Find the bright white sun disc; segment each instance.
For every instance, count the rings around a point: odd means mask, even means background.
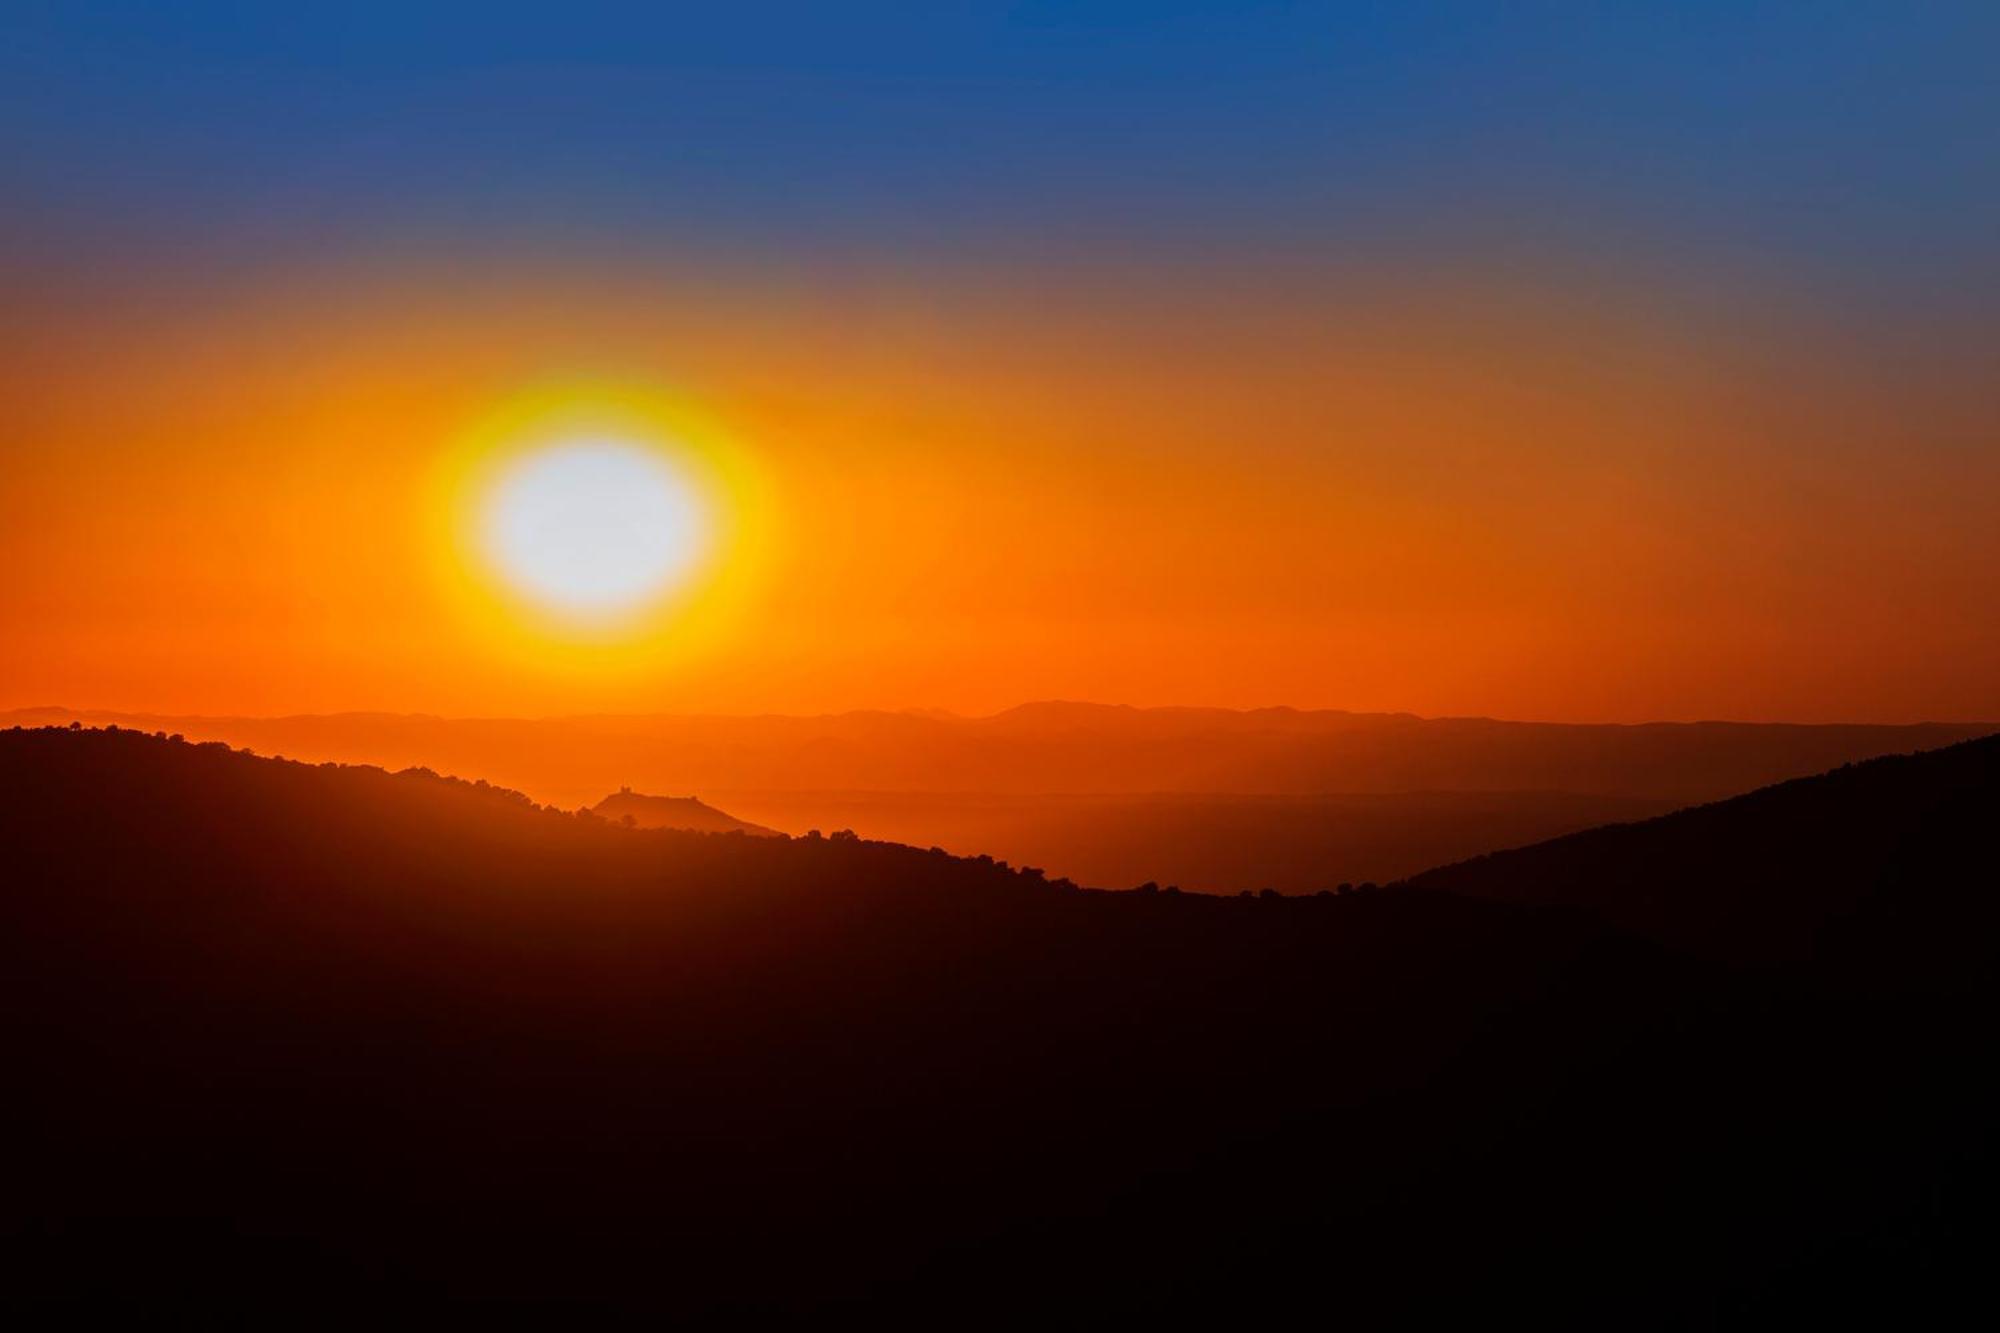
[[[688,577],[702,551],[702,517],[693,490],[663,455],[639,445],[616,439],[578,439],[550,445],[526,455],[503,473],[486,499],[481,533],[487,554],[506,581],[523,594],[554,609],[586,615],[606,615],[632,610],[664,594]]]

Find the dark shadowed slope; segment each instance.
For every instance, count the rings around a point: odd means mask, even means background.
[[[338,1318],[441,1297],[557,1303],[565,1317],[863,1312],[922,1327],[1006,1324],[1041,1316],[1272,1323],[1282,1312],[1320,1308],[1366,1325],[1513,1310],[1596,1327],[1812,1310],[1922,1315],[1971,1290],[1990,1190],[1987,968],[1944,1003],[1839,971],[1768,981],[1682,961],[1576,913],[1414,892],[1275,899],[1093,893],[994,864],[849,839],[760,838],[630,830],[431,774],[306,766],[120,732],[0,732],[0,1023],[12,1087],[0,1110],[0,1299],[134,1302],[159,1312]]]
[[[2000,841],[2000,738],[1987,738],[1917,755],[1880,758],[1639,823],[1614,825],[1429,871],[1408,881],[1408,886],[1522,904],[1561,905],[1585,909],[1616,925],[1685,948],[1731,958],[1800,958],[1859,930],[1880,931],[1930,909],[1990,928],[2000,901],[1994,890],[1994,848]]]
[[[1032,1219],[1099,1215],[1132,1184],[1249,1135],[1424,1081],[1621,949],[1590,927],[1484,905],[1373,898],[1271,901],[1087,893],[994,865],[871,842],[633,831],[425,773],[306,766],[124,732],[0,732],[0,840],[8,858],[0,954],[15,1096],[6,1105],[5,1290],[61,1293],[111,1262],[162,1301],[273,1300],[302,1280],[322,1289],[572,1300],[677,1314],[731,1306],[806,1307],[895,1289],[941,1255]]]
[[[693,797],[666,797],[633,792],[630,788],[623,788],[589,808],[592,813],[611,822],[646,829],[669,829],[694,832],[740,833],[752,836],[776,836],[775,830],[734,817]]]

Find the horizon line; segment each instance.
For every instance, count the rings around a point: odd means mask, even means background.
[[[0,718],[9,719],[38,714],[60,714],[76,718],[147,719],[158,721],[259,722],[357,719],[361,718],[448,723],[524,723],[549,724],[625,720],[825,721],[863,717],[901,718],[939,722],[983,723],[1035,710],[1062,709],[1100,713],[1155,714],[1211,714],[1242,718],[1265,714],[1409,721],[1423,723],[1488,723],[1507,726],[1621,728],[1730,726],[1818,728],[1839,727],[1895,728],[2000,726],[2000,719],[1928,717],[1905,721],[1761,719],[1715,717],[1596,720],[1497,717],[1485,714],[1422,714],[1405,710],[1369,710],[1277,704],[1246,707],[1198,704],[1133,704],[1057,698],[1028,700],[989,712],[966,712],[935,706],[865,707],[812,712],[750,711],[614,711],[538,714],[454,714],[362,708],[272,713],[226,713],[84,707],[61,704],[39,704],[0,709]]]

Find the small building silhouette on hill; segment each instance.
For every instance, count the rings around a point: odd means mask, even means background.
[[[778,831],[739,819],[713,807],[693,796],[678,797],[649,795],[635,792],[628,786],[621,786],[618,792],[606,798],[590,809],[593,813],[612,822],[645,829],[667,829],[719,833],[738,832],[749,836],[770,837],[781,836]]]

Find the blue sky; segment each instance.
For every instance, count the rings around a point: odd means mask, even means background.
[[[792,5],[67,4],[11,5],[0,60],[0,155],[7,235],[21,248],[86,257],[93,245],[370,248],[420,235],[559,246],[563,236],[657,244],[838,248],[1200,244],[1245,250],[1445,227],[1615,245],[1628,238],[1847,271],[1875,283],[1947,286],[1987,267],[2000,210],[2000,6],[1972,4]]]

